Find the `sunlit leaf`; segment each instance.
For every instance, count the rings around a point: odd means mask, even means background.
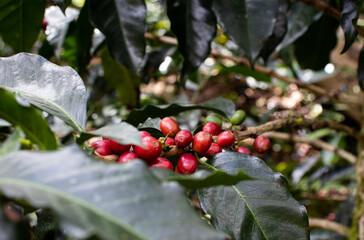
[[[124,164],[106,163],[93,159],[75,145],[59,151],[45,153],[39,152],[20,151],[0,158],[0,190],[7,198],[21,200],[35,207],[52,209],[61,227],[66,234],[74,238],[86,238],[94,234],[102,239],[225,239],[223,235],[215,231],[204,221],[200,217],[188,202],[183,188],[174,182],[162,182],[151,173],[143,161],[136,161]]]
[[[233,174],[240,170],[244,171],[251,179],[244,180],[232,186],[221,186],[206,188],[199,190],[199,197],[202,208],[205,212],[211,215],[211,220],[215,227],[231,236],[234,239],[284,239],[286,240],[309,239],[308,222],[308,218],[304,206],[300,205],[292,196],[287,189],[287,181],[280,173],[274,172],[260,159],[249,155],[231,152],[224,152],[213,157],[211,164],[215,167],[228,173]]]

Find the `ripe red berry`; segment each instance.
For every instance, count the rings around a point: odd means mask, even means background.
[[[158,156],[159,157],[162,151],[162,146],[160,142],[158,140],[151,136],[147,136],[141,139],[143,144],[146,148],[141,147],[136,145],[134,149],[136,154],[139,158],[148,162],[155,160]]]
[[[216,140],[216,143],[222,147],[222,148],[229,147],[233,145],[235,141],[235,136],[229,131],[223,131],[223,132],[219,134]]]
[[[222,148],[217,144],[215,143],[211,143],[211,145],[209,149],[205,152],[204,156],[208,158],[208,159],[212,158],[215,154],[222,152]]]
[[[162,132],[164,135],[168,135],[170,137],[174,137],[180,129],[178,124],[173,118],[169,117],[166,117],[162,119],[160,123],[160,128]]]
[[[138,159],[138,156],[133,152],[125,152],[119,157],[118,162],[120,163],[124,163],[132,161]]]
[[[190,145],[191,144],[193,140],[193,136],[191,132],[187,130],[180,130],[176,135],[174,140],[177,147],[182,148],[183,148]]]
[[[142,139],[143,138],[147,136],[151,136],[151,134],[149,132],[145,131],[139,131],[139,133]]]
[[[100,140],[96,141],[91,144],[91,148],[93,148],[95,153],[100,154],[98,155],[104,156],[113,154],[113,152],[110,147],[110,141],[108,140]]]
[[[150,167],[164,168],[166,169],[173,170],[173,166],[171,162],[167,159],[162,157],[159,157],[153,161],[149,164],[147,165]]]
[[[117,142],[113,140],[109,139],[110,143],[110,147],[113,152],[119,154],[121,154],[130,150],[131,145],[124,145]]]
[[[217,125],[219,124],[212,122],[208,122],[210,123],[206,123],[203,127],[202,130],[209,133],[213,136],[216,136],[220,134],[222,130],[221,129],[220,125]]]
[[[177,167],[176,173],[177,171],[182,174],[187,175],[191,174],[195,172],[199,164],[198,160],[193,154],[189,153],[184,153],[178,158],[176,169]]]
[[[204,154],[209,148],[212,142],[212,138],[211,134],[208,133],[203,131],[199,131],[194,137],[193,141],[193,145],[192,147],[194,152],[195,152],[198,154]]]
[[[263,136],[257,136],[253,144],[253,147],[255,151],[261,154],[263,154],[269,151],[271,145],[270,141],[267,137]]]
[[[252,152],[247,148],[243,146],[241,146],[235,149],[237,150],[234,151],[241,153],[247,154],[248,155],[252,155]]]
[[[169,137],[167,137],[167,139],[165,141],[165,146],[169,146],[172,147],[176,145],[175,140],[173,138]]]

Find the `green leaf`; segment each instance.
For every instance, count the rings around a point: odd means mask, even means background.
[[[45,9],[46,5],[46,1],[44,0],[22,1],[24,0],[2,0],[0,3],[0,34],[2,38],[8,45],[12,47],[15,52],[29,51],[37,39],[41,28]]]
[[[218,21],[229,37],[234,42],[245,51],[245,55],[253,62],[255,61],[264,44],[268,37],[272,34],[274,26],[276,14],[278,7],[278,0],[257,0],[253,1],[241,0],[232,1],[214,0],[213,5]]]
[[[230,100],[220,97],[198,104],[177,104],[175,103],[167,105],[161,105],[157,106],[153,105],[149,105],[142,109],[136,109],[132,111],[127,117],[126,122],[130,123],[135,126],[146,121],[149,117],[152,118],[161,118],[169,116],[173,116],[185,111],[194,110],[198,109],[211,111],[219,114],[223,116],[224,118],[229,119],[235,111],[235,104]]]
[[[286,34],[283,40],[277,48],[279,50],[284,48],[293,43],[297,39],[304,34],[312,23],[317,20],[322,16],[323,12],[312,7],[300,1],[296,1],[292,3],[291,15],[289,15],[288,22],[288,29]]]
[[[290,0],[278,0],[278,10],[276,14],[276,19],[272,33],[264,44],[264,45],[259,54],[259,56],[263,58],[264,62],[266,63],[269,57],[274,51],[281,41],[283,40],[288,28],[288,14],[290,10],[291,3]]]
[[[330,61],[330,55],[331,51],[335,48],[337,41],[337,36],[336,34],[339,23],[339,21],[327,15],[323,15],[319,20],[313,23],[305,33],[305,34],[295,41],[294,45],[295,47],[295,52],[297,60],[303,69],[309,68],[313,70],[322,70]]]
[[[219,170],[214,171],[200,170],[191,175],[181,175],[171,171],[167,171],[163,169],[152,168],[153,173],[159,178],[164,181],[176,181],[187,189],[200,189],[220,185],[233,185],[239,182],[239,181],[251,179],[247,174],[242,171],[240,171],[235,174],[229,174],[223,171]]]
[[[69,67],[61,67],[56,65],[37,55],[21,53],[10,57],[0,59],[0,87],[4,87],[12,91],[18,92],[31,103],[41,109],[63,120],[77,131],[81,132],[85,126],[86,118],[86,90],[82,80],[79,76],[76,71]]]
[[[104,77],[107,83],[118,91],[118,97],[121,103],[133,106],[136,106],[139,96],[137,92],[137,89],[140,83],[140,78],[131,72],[124,66],[119,64],[112,59],[107,48],[104,48],[101,54],[102,64],[104,71]]]
[[[144,34],[146,31],[146,18],[147,12],[144,0],[118,0],[120,1],[108,0],[103,1],[95,0],[90,0],[90,12],[91,20],[95,26],[105,35],[107,44],[110,52],[112,56],[118,63],[123,65],[128,69],[134,72],[137,72],[143,60],[145,52],[145,47]]]
[[[184,86],[187,77],[197,69],[210,53],[210,45],[216,34],[216,18],[212,10],[212,0],[207,1],[205,0],[166,0],[168,18],[171,20],[171,29],[178,39],[178,48],[184,59],[184,61],[181,76],[181,82]]]
[[[271,170],[261,159],[251,156],[243,154],[231,152],[224,152],[213,157],[211,164],[217,168],[232,174],[238,171],[244,171],[253,180],[244,180],[233,186],[221,186],[202,189],[198,191],[201,205],[203,210],[207,213],[211,215],[213,225],[218,229],[230,235],[232,239],[250,239],[254,240],[267,239],[283,239],[288,240],[309,239],[309,231],[305,230],[308,225],[308,218],[304,207],[297,202],[287,190],[287,181],[282,175]]]
[[[345,39],[345,44],[343,49],[341,53],[343,53],[348,50],[357,37],[357,33],[356,28],[358,19],[361,11],[363,7],[363,0],[344,0],[341,12],[340,23],[344,33]]]
[[[20,129],[16,128],[15,128],[14,132],[0,145],[0,157],[12,152],[19,150],[21,147],[21,143],[19,140],[22,136],[23,135]]]
[[[0,87],[0,117],[16,126],[20,126],[29,139],[34,143],[38,145],[41,149],[48,150],[52,150],[57,149],[57,141],[54,135],[50,129],[46,120],[42,116],[39,110],[32,107],[25,107],[19,104],[16,99],[14,94]]]
[[[82,132],[80,136],[77,140],[77,143],[81,144],[88,139],[92,137],[98,136],[102,136],[113,139],[114,140],[122,144],[128,144],[143,145],[141,141],[141,138],[138,129],[131,125],[125,122],[120,122],[122,123],[111,125],[109,125],[101,128],[91,133],[88,133]]]
[[[45,153],[21,151],[0,158],[0,190],[6,197],[20,200],[35,207],[52,209],[62,229],[68,235],[75,238],[86,238],[92,235],[96,235],[102,239],[204,239],[225,239],[223,235],[215,231],[204,221],[200,217],[189,203],[186,197],[184,189],[174,182],[168,183],[162,182],[154,176],[143,161],[135,161],[125,164],[107,163],[93,159],[78,147],[72,146],[59,151]]]
[[[86,1],[83,7],[80,12],[77,22],[77,58],[78,62],[79,72],[87,72],[87,66],[89,62],[91,57],[90,50],[92,46],[92,39],[94,31],[94,29],[90,22],[89,5],[89,0],[86,0]]]

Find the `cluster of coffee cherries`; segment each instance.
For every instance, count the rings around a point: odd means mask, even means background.
[[[144,147],[135,145],[123,145],[111,139],[106,139],[95,141],[91,145],[97,155],[101,156],[105,156],[113,154],[118,154],[118,163],[124,163],[138,159],[142,159],[147,163],[149,167],[158,167],[173,170],[177,173],[187,175],[194,173],[199,165],[199,161],[197,156],[203,156],[208,159],[212,158],[215,154],[222,152],[224,150],[233,150],[236,140],[234,134],[229,130],[223,130],[220,123],[213,120],[205,122],[201,130],[194,135],[189,131],[181,129],[176,120],[171,117],[164,117],[160,123],[160,129],[164,136],[158,139],[154,138],[151,134],[145,131],[139,131]],[[269,139],[263,136],[257,136],[254,142],[253,147],[256,152],[263,154],[270,150],[270,143]],[[235,149],[236,152],[252,155],[252,152],[244,146],[240,146]],[[233,124],[241,123],[246,116],[241,114],[238,122],[235,113],[230,120]],[[165,157],[172,155],[179,155],[175,168],[171,162]]]

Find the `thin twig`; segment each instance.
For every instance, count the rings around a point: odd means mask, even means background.
[[[359,136],[358,131],[348,126],[334,122],[321,119],[316,119],[294,118],[286,118],[280,119],[273,120],[261,125],[252,127],[248,127],[242,131],[235,131],[235,136],[238,141],[266,132],[273,131],[285,127],[292,126],[309,127],[312,129],[328,128],[344,132],[349,135],[353,137],[358,138]]]
[[[267,132],[263,134],[263,135],[271,139],[272,139],[297,142],[303,143],[307,143],[317,148],[327,150],[335,153],[339,156],[346,160],[351,164],[355,164],[356,160],[356,156],[348,152],[341,148],[336,147],[325,142],[319,139],[312,139],[305,137],[299,136],[295,134],[284,133],[280,132]]]
[[[325,96],[333,100],[336,100],[345,103],[353,109],[358,108],[357,103],[355,103],[346,98],[343,94],[339,94],[335,91],[329,92],[325,89],[315,85],[302,82],[297,79],[281,75],[272,69],[256,64],[254,65],[254,70],[261,73],[265,74],[265,75],[279,79],[285,82],[297,84],[296,85],[301,88],[304,88],[319,96]],[[242,58],[234,56],[230,56],[223,54],[219,51],[215,49],[211,49],[211,56],[215,58],[221,58],[230,60],[238,64],[251,68],[250,62],[246,58]],[[173,45],[177,45],[178,43],[176,39],[171,37],[165,36],[155,36],[151,33],[145,33],[145,38],[151,40],[166,44]]]
[[[328,3],[324,2],[320,0],[299,0],[301,1],[308,5],[309,5],[321,11],[322,11],[336,19],[340,20],[341,16],[341,13],[336,9]],[[359,26],[356,26],[356,29],[359,35],[364,36],[364,29]]]
[[[325,219],[313,218],[309,218],[309,224],[311,228],[320,228],[333,231],[338,233],[346,237],[348,237],[349,232],[349,228],[347,226],[340,224],[336,222]]]

